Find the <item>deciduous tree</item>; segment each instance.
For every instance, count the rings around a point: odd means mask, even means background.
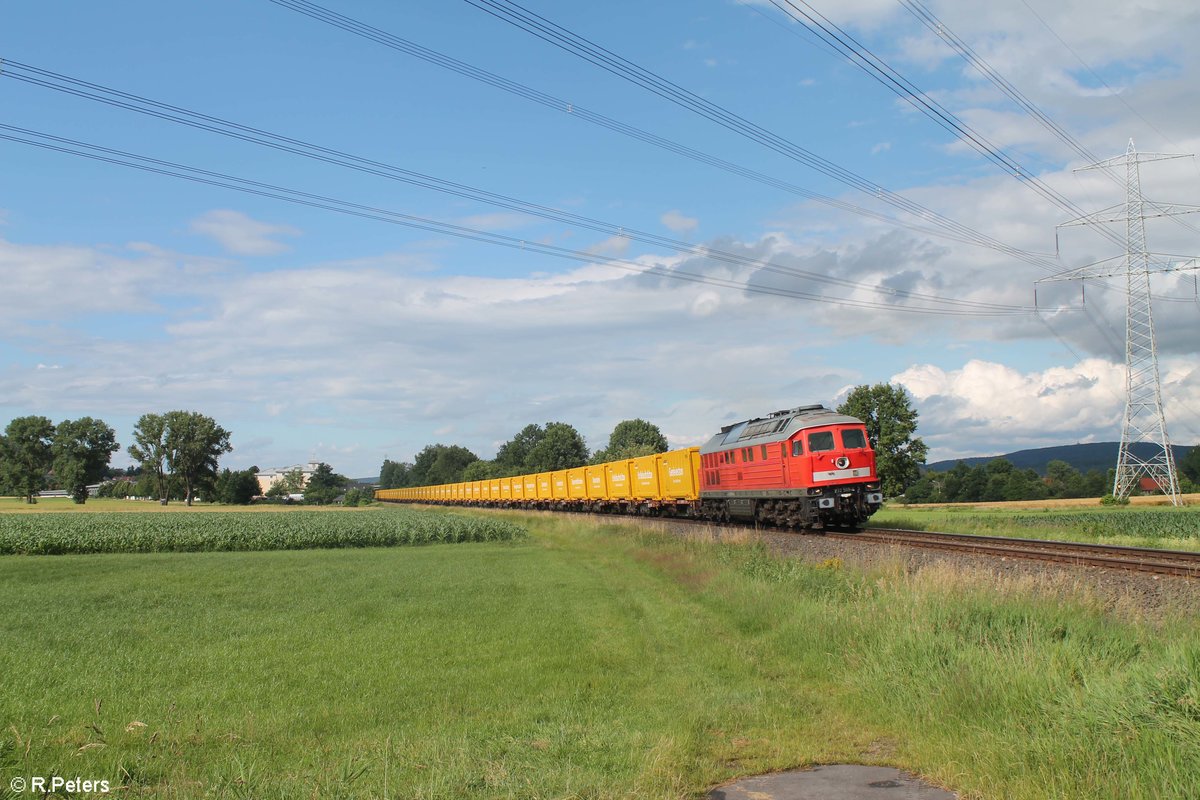
[[[35,503],[37,494],[45,484],[46,475],[51,466],[54,426],[48,418],[40,416],[25,416],[11,420],[0,440],[0,482],[6,489],[24,497],[27,503]]]
[[[119,449],[114,430],[102,421],[87,416],[77,420],[65,420],[57,426],[51,447],[53,458],[53,468],[60,485],[68,491],[76,503],[85,503],[88,496],[87,485],[101,480],[104,476],[112,454]]]
[[[169,501],[169,489],[166,459],[167,453],[166,438],[166,415],[148,413],[141,416],[134,427],[134,443],[127,448],[129,455],[139,462],[143,470],[143,477],[138,481],[139,493],[148,485],[152,485],[161,505],[167,505]]]
[[[909,396],[903,387],[882,383],[872,386],[862,385],[853,389],[845,401],[838,407],[837,412],[860,418],[866,425],[870,442],[876,453],[877,470],[881,480],[884,493],[892,497],[902,494],[907,486],[920,478],[920,466],[926,460],[927,448],[921,439],[915,436],[918,414],[911,405]]]
[[[641,419],[631,419],[618,423],[610,435],[607,446],[593,454],[591,463],[595,464],[638,457],[663,452],[668,449],[668,443],[658,426]]]
[[[587,463],[588,453],[584,439],[574,427],[566,423],[551,422],[546,424],[543,437],[530,451],[526,457],[525,472],[530,473],[566,469],[581,466]]]
[[[502,445],[498,450],[488,477],[505,477],[523,474],[527,469],[527,462],[530,453],[545,437],[547,431],[540,425],[531,423],[521,430],[510,440]]]
[[[347,478],[339,474],[334,473],[331,466],[326,463],[320,463],[309,479],[304,490],[304,502],[320,505],[330,504],[342,493],[349,482]]]
[[[191,506],[197,488],[202,482],[215,480],[220,456],[231,451],[230,433],[217,424],[215,420],[198,412],[172,411],[166,414],[166,434],[164,439],[167,463],[172,473],[180,478],[184,483],[186,504]]]
[[[251,503],[254,497],[260,493],[260,487],[257,476],[257,468],[235,471],[226,468],[218,475],[215,485],[215,498],[218,503],[246,505]]]

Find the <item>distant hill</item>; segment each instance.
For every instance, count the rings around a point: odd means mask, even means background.
[[[961,460],[971,467],[981,465],[998,458],[1006,459],[1020,469],[1032,468],[1042,475],[1046,474],[1046,465],[1052,460],[1061,460],[1073,466],[1082,473],[1095,469],[1105,472],[1115,466],[1119,449],[1119,442],[1080,444],[1022,450],[1002,455],[946,460],[925,465],[927,471],[942,472],[950,470]],[[1146,458],[1153,454],[1154,446],[1145,442],[1132,445],[1133,453],[1139,457]],[[1193,446],[1181,445],[1171,445],[1177,463],[1188,454]]]

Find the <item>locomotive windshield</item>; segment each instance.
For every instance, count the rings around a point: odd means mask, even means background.
[[[833,431],[820,431],[809,434],[808,441],[809,451],[814,453],[819,452],[831,451],[835,449]]]
[[[859,449],[866,448],[866,444],[863,431],[856,429],[844,429],[842,432],[842,440],[844,449]]]

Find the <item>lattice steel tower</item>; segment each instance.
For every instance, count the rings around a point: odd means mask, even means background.
[[[1113,493],[1117,497],[1127,497],[1143,477],[1151,479],[1162,492],[1170,496],[1174,505],[1181,505],[1180,493],[1173,455],[1165,422],[1152,311],[1150,273],[1197,270],[1197,261],[1154,262],[1146,245],[1145,219],[1200,211],[1200,207],[1161,204],[1143,199],[1138,164],[1187,156],[1170,154],[1138,153],[1131,139],[1125,154],[1080,169],[1101,169],[1114,174],[1122,164],[1125,168],[1126,200],[1123,207],[1119,205],[1072,220],[1061,227],[1124,222],[1126,228],[1124,264],[1115,264],[1113,259],[1059,274],[1043,280],[1054,281],[1125,276],[1127,296],[1126,327],[1126,404]],[[1155,445],[1149,458],[1140,458],[1130,448],[1139,441]]]

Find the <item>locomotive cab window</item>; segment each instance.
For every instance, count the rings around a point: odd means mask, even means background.
[[[792,456],[797,457],[803,455],[803,445],[801,440],[798,438],[792,441]]]
[[[816,453],[819,452],[831,451],[835,449],[833,431],[820,431],[808,435],[808,445],[810,452]]]
[[[856,429],[845,429],[841,432],[843,447],[846,449],[862,449],[867,447],[863,431]]]

